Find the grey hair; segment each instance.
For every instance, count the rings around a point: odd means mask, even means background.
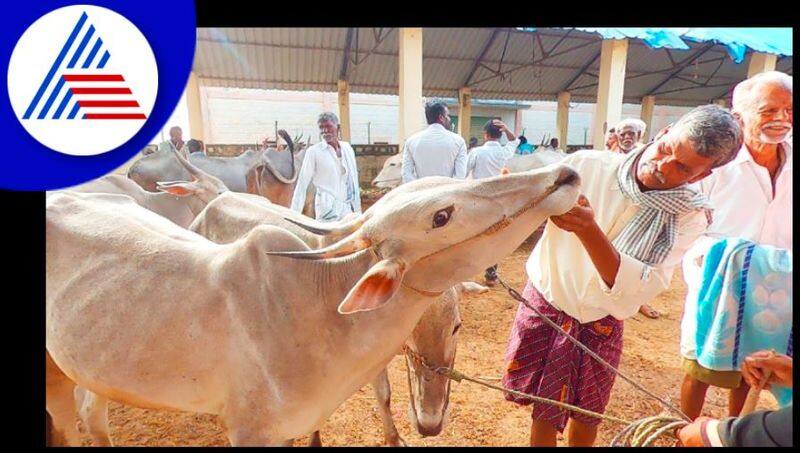
[[[732,100],[732,111],[740,111],[747,108],[753,101],[752,93],[757,86],[764,84],[771,84],[780,85],[791,94],[793,93],[793,77],[787,74],[777,71],[769,71],[760,73],[737,84],[733,91]]]
[[[670,132],[677,132],[685,136],[694,144],[697,154],[714,160],[713,168],[723,166],[735,158],[743,143],[743,133],[736,118],[727,110],[715,104],[710,104],[697,107],[684,115],[675,123]]]
[[[330,121],[337,125],[337,126],[340,125],[338,117],[332,112],[324,112],[319,115],[317,122],[319,124],[326,121]]]
[[[631,127],[640,134],[644,133],[646,127],[646,123],[639,119],[632,118],[622,119],[614,128],[618,133],[621,130],[626,127]]]

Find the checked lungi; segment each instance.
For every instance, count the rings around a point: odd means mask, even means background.
[[[502,381],[505,387],[517,391],[574,405],[594,412],[603,413],[608,402],[615,377],[613,372],[582,351],[562,334],[541,320],[537,314],[521,303],[514,320],[505,357],[507,366]],[[610,315],[597,321],[583,324],[548,303],[540,293],[528,282],[522,295],[530,304],[614,367],[618,367],[622,350],[623,322]],[[597,425],[601,420],[546,404],[534,403],[532,419],[546,421],[562,433],[569,416],[586,425]],[[506,399],[522,405],[533,403],[530,399],[506,393]]]

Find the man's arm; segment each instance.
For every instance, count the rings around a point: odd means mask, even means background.
[[[410,149],[408,139],[405,144],[403,149],[402,154],[403,155],[401,168],[402,176],[402,183],[406,183],[417,179],[415,168],[415,164]]]
[[[466,178],[467,170],[467,153],[466,144],[463,139],[459,138],[458,142],[459,148],[456,157],[454,167],[454,178],[462,179]]]
[[[476,162],[476,149],[472,149],[468,154],[467,164],[466,175],[465,177],[470,175],[470,173],[474,175],[474,171]]]
[[[682,446],[697,447],[785,447],[793,446],[793,423],[792,404],[776,411],[760,411],[741,417],[718,420],[707,417],[700,417],[678,431],[678,437]]]
[[[305,154],[298,179],[294,191],[291,206],[292,210],[302,213],[306,198],[306,194],[308,186],[312,179],[315,171],[315,165],[316,161],[313,150],[308,150]]]

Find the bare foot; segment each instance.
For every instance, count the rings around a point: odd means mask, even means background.
[[[652,319],[656,319],[660,317],[660,313],[659,312],[648,305],[644,305],[640,306],[639,312],[645,316]]]

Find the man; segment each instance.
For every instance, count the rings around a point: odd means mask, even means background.
[[[204,146],[202,141],[194,139],[190,139],[186,144],[186,148],[187,148],[189,154],[192,154],[196,152],[199,152],[204,154]]]
[[[328,221],[340,220],[350,213],[361,213],[361,203],[355,154],[349,143],[339,140],[340,124],[337,116],[329,111],[318,116],[318,124],[322,141],[310,147],[306,151],[293,195],[291,207],[294,211],[302,212],[305,203],[308,186],[312,182],[316,188],[315,203],[315,215],[317,220]]]
[[[562,153],[564,152],[563,150],[559,148],[559,142],[558,138],[552,138],[550,141],[550,148],[554,151]]]
[[[619,147],[618,140],[617,136],[615,132],[615,128],[612,128],[607,131],[605,138],[605,144],[604,149],[607,150],[617,152],[619,151]]]
[[[161,143],[159,146],[159,151],[168,151],[175,150],[181,152],[186,156],[187,156],[186,150],[184,148],[185,144],[182,138],[182,130],[179,126],[175,126],[170,129],[169,133],[170,139]]]
[[[646,124],[641,120],[631,118],[620,121],[614,128],[618,144],[619,152],[626,154],[634,149],[639,142],[646,128]]]
[[[583,194],[575,207],[563,215],[550,217],[526,265],[529,282],[522,295],[535,307],[613,366],[618,366],[621,356],[623,320],[635,314],[639,307],[669,286],[673,270],[688,247],[707,228],[706,199],[689,185],[711,174],[711,170],[732,160],[742,141],[740,128],[731,114],[715,104],[696,108],[682,117],[675,126],[652,143],[627,154],[598,151],[579,151],[569,155],[561,162],[572,166],[581,176]],[[600,413],[604,412],[615,377],[614,373],[592,359],[544,322],[531,310],[520,303],[511,331],[506,356],[505,387],[541,397],[558,400]],[[595,441],[599,420],[543,404],[536,404],[532,411],[531,446],[556,446],[557,432],[562,432],[571,417],[567,440],[570,446],[590,446]],[[507,395],[506,399],[529,405],[531,400]]]
[[[707,417],[700,417],[679,431],[678,436],[682,445],[692,447],[774,447],[778,446],[789,447],[793,446],[793,427],[792,406],[790,405],[775,411],[760,411],[738,418],[730,417],[723,420],[718,420]],[[742,366],[742,378],[751,386],[758,386],[766,372],[772,373],[764,388],[768,389],[772,383],[791,388],[793,381],[793,358],[780,354],[774,355],[766,351],[757,351],[746,358]]]
[[[472,174],[474,179],[480,179],[500,175],[507,160],[512,158],[519,143],[514,134],[502,121],[494,119],[487,122],[484,127],[484,145],[473,149],[469,155],[467,165],[467,175]],[[497,281],[497,263],[485,270],[485,282],[487,286],[495,286]],[[504,132],[508,140],[507,145],[500,145],[499,140]]]
[[[478,146],[478,141],[477,137],[471,137],[469,143],[468,150],[472,150],[474,148]]]
[[[406,183],[413,180],[429,176],[444,176],[463,179],[466,175],[467,150],[465,141],[457,134],[450,131],[452,125],[447,106],[441,101],[433,100],[427,102],[425,106],[426,121],[430,125],[425,129],[413,135],[406,140],[403,151],[402,170],[402,182]]]
[[[697,362],[696,331],[711,327],[695,325],[701,281],[703,257],[713,243],[722,238],[741,238],[757,244],[792,250],[792,143],[786,139],[791,134],[793,117],[792,76],[773,71],[759,74],[738,84],[733,91],[732,112],[742,126],[744,143],[735,160],[700,183],[699,188],[714,204],[713,221],[708,230],[696,243],[683,260],[683,273],[687,286],[687,295],[681,327],[681,354],[684,358],[683,367],[686,373],[681,390],[681,409],[693,419],[700,415],[709,385],[730,389],[728,411],[731,416],[739,415],[749,388],[742,380],[738,369],[720,370],[707,369]]]

